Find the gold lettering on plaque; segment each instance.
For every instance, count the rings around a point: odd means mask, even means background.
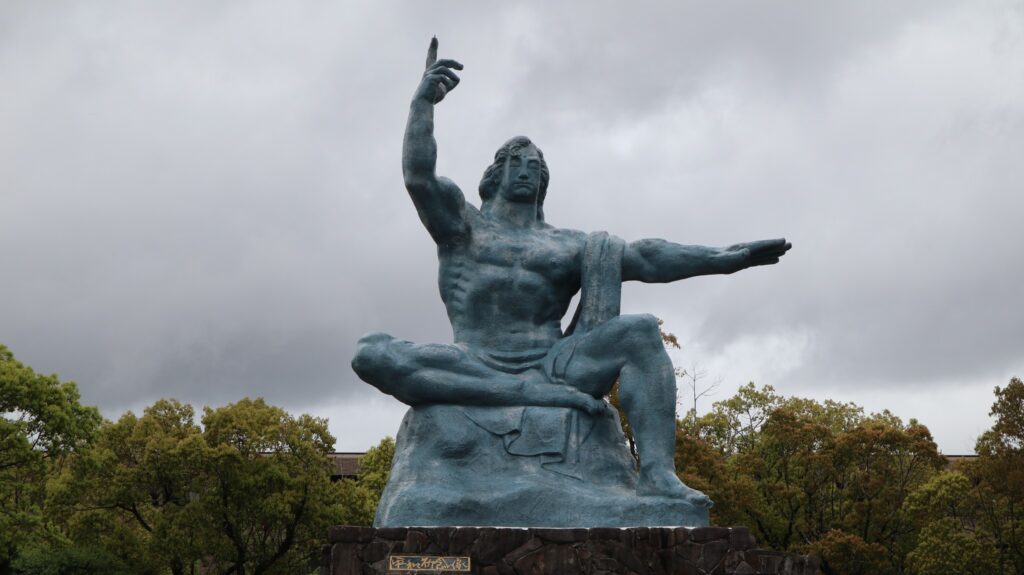
[[[413,555],[389,555],[388,560],[388,571],[401,573],[428,572],[446,572],[465,573],[470,572],[470,557],[456,557]]]

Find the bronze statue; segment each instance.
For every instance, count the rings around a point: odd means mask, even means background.
[[[591,234],[552,226],[543,219],[549,172],[542,152],[528,137],[514,137],[499,149],[479,184],[481,208],[469,204],[457,184],[435,174],[434,108],[459,84],[460,62],[436,59],[437,39],[431,41],[425,73],[413,97],[403,147],[403,170],[406,187],[422,222],[438,247],[440,293],[454,332],[453,344],[414,344],[379,333],[362,338],[352,365],[362,379],[413,407],[399,435],[399,457],[418,459],[424,454],[402,449],[403,436],[418,411],[451,411],[438,417],[448,428],[410,434],[441,433],[440,441],[461,444],[460,434],[489,434],[516,465],[533,465],[556,483],[510,491],[501,506],[538,496],[539,492],[576,493],[617,462],[580,460],[595,450],[621,450],[613,431],[594,431],[617,419],[603,399],[617,380],[623,409],[631,422],[641,461],[635,479],[602,486],[581,498],[621,498],[620,516],[630,516],[630,501],[669,501],[692,510],[688,521],[699,521],[711,503],[705,495],[682,484],[674,470],[676,385],[672,364],[664,348],[656,319],[649,315],[618,315],[621,281],[671,282],[699,275],[730,274],[748,267],[775,264],[792,246],[783,239],[757,241],[720,248],[684,245],[653,238],[628,243],[604,233]],[[478,445],[430,455],[431,461],[397,463],[378,517],[378,525],[417,524],[424,510],[393,499],[406,491],[451,507],[450,524],[530,525],[530,516],[493,510],[494,519],[461,512],[457,494],[438,494],[443,490],[463,487],[444,480],[473,483],[460,475],[466,454],[483,448]],[[558,509],[545,509],[532,525],[565,526],[622,525],[608,518],[603,507],[565,497],[568,508],[557,521]],[[663,515],[640,512],[624,524],[683,524]],[[571,327],[564,334],[560,325],[573,296],[582,289],[581,303]],[[449,464],[453,470],[446,476],[415,469]],[[492,483],[524,481],[499,475],[488,479]],[[423,520],[445,522],[442,512]],[[494,468],[473,471],[484,476]]]

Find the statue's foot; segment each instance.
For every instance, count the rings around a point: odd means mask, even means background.
[[[638,496],[659,496],[685,500],[694,506],[700,508],[710,508],[713,504],[709,497],[702,492],[687,486],[678,478],[672,470],[664,468],[649,470],[641,470],[637,488]]]

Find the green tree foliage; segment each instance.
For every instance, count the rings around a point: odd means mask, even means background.
[[[73,540],[80,544],[104,548],[117,556],[137,573],[161,573],[168,568],[174,575],[189,572],[193,563],[202,557],[197,530],[202,519],[192,496],[205,488],[208,450],[199,427],[195,422],[193,408],[173,400],[159,400],[138,417],[129,411],[115,423],[105,423],[93,449],[80,455],[56,484],[51,495],[51,512],[62,517]]]
[[[370,448],[360,460],[360,466],[358,482],[367,489],[372,497],[379,501],[389,477],[394,457],[396,444],[394,439],[386,436],[377,446]]]
[[[893,566],[889,559],[885,547],[877,543],[868,543],[858,536],[838,529],[827,531],[820,539],[805,546],[804,549],[821,557],[827,558],[827,562],[824,568],[825,572],[846,575],[877,575],[894,572]]]
[[[979,522],[984,530],[992,536],[999,551],[999,573],[1024,573],[1024,382],[1014,377],[1005,388],[995,387],[995,401],[989,414],[995,418],[994,426],[980,436],[976,444],[977,460],[964,465],[963,471],[974,483],[980,505]]]
[[[715,403],[711,411],[700,418],[686,418],[678,422],[676,467],[685,482],[708,493],[716,503],[711,515],[713,524],[750,526],[762,545],[782,550],[812,551],[822,557],[827,574],[1024,574],[1024,383],[1014,377],[1006,387],[996,387],[992,411],[994,425],[977,440],[977,458],[948,471],[926,427],[913,420],[906,423],[887,411],[867,416],[857,405],[779,396],[771,387],[743,386],[734,397]]]
[[[330,482],[330,463],[326,455],[334,445],[325,420],[304,415],[296,418],[260,399],[246,399],[218,409],[205,408],[200,428],[191,407],[172,400],[159,400],[139,417],[129,413],[102,429],[96,448],[76,459],[55,490],[52,499],[54,512],[62,515],[75,542],[107,549],[130,567],[132,573],[200,573],[212,573],[259,574],[308,572],[329,525],[337,523],[341,514],[339,488]]]
[[[387,436],[376,446],[371,448],[360,460],[358,477],[354,480],[343,480],[341,486],[342,524],[371,526],[389,476],[395,452],[395,440]]]
[[[907,502],[907,514],[918,528],[916,545],[908,555],[907,562],[910,572],[919,575],[938,575],[948,573],[971,575],[985,575],[1003,573],[998,564],[999,553],[994,535],[985,528],[984,519],[986,495],[961,471],[947,470],[936,475],[913,491]]]
[[[114,554],[101,547],[73,544],[51,545],[40,547],[30,547],[23,551],[12,564],[13,572],[19,575],[133,575],[137,574]]]
[[[294,419],[282,409],[268,405],[261,399],[243,401],[218,409],[204,409],[204,438],[211,454],[206,488],[195,498],[207,519],[206,545],[213,554],[213,563],[224,573],[253,574],[302,572],[315,562],[327,527],[338,522],[338,490],[330,481],[330,462],[327,457],[335,441],[328,431],[327,420],[304,415]]]
[[[715,403],[710,413],[694,420],[681,420],[678,425],[677,468],[684,481],[707,492],[717,504],[712,510],[712,523],[749,526],[763,545],[782,550],[812,550],[822,556],[828,573],[898,573],[913,542],[914,526],[905,519],[902,506],[910,490],[928,480],[944,463],[927,429],[914,421],[905,424],[889,412],[867,416],[856,405],[779,396],[769,385],[760,389],[748,383],[734,397]]]
[[[25,546],[59,540],[61,535],[53,531],[45,520],[44,511],[47,481],[58,472],[69,454],[90,442],[102,420],[96,408],[81,405],[77,386],[71,382],[61,382],[56,375],[43,376],[18,361],[7,347],[0,345],[0,573],[10,572],[11,562]]]

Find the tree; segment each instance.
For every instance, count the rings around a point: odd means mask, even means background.
[[[783,404],[783,397],[777,394],[772,386],[767,385],[759,389],[751,382],[741,387],[733,397],[714,403],[711,411],[700,418],[694,429],[724,456],[730,456],[753,448],[758,439],[762,425],[768,420],[769,415]]]
[[[1024,573],[1024,382],[1015,376],[1005,388],[995,387],[995,400],[989,414],[995,418],[992,428],[981,435],[976,444],[977,460],[964,466],[963,472],[974,481],[984,505],[981,516],[981,521],[985,529],[991,533],[999,550],[1000,572]]]
[[[910,493],[932,477],[945,466],[946,462],[939,452],[928,429],[913,419],[906,426],[895,416],[886,411],[871,416],[855,427],[837,437],[834,458],[836,472],[834,479],[838,491],[839,511],[831,516],[835,525],[848,533],[855,534],[868,543],[879,543],[885,548],[895,569],[902,573],[906,556],[913,547],[917,526],[908,519],[904,505]]]
[[[824,536],[805,547],[805,549],[824,559],[823,571],[827,574],[856,575],[879,575],[887,573],[893,573],[893,567],[887,556],[886,548],[877,543],[868,543],[858,536],[838,529],[828,531]]]
[[[689,417],[677,424],[677,470],[687,483],[705,491],[717,503],[712,510],[712,523],[749,526],[762,544],[781,550],[810,550],[822,556],[826,573],[902,573],[904,558],[913,547],[915,526],[906,519],[902,510],[907,495],[945,465],[927,429],[912,419],[907,425],[889,412],[867,416],[854,404],[781,397],[769,385],[759,389],[749,383],[732,397],[715,403],[711,411],[693,422]]]
[[[99,547],[70,544],[38,547],[32,546],[21,552],[12,564],[13,572],[19,575],[91,575],[95,574],[112,575],[135,575],[139,573],[130,569],[125,563],[105,549]]]
[[[72,382],[61,382],[56,375],[42,376],[18,361],[7,347],[0,345],[0,573],[10,573],[11,562],[26,545],[59,540],[61,535],[49,529],[43,513],[47,480],[60,471],[68,455],[88,445],[102,420],[96,408],[81,405],[77,386]]]
[[[196,499],[209,522],[206,543],[219,572],[239,575],[304,572],[317,560],[327,527],[336,523],[339,513],[337,488],[330,482],[330,462],[327,456],[335,444],[325,419],[304,415],[295,418],[259,399],[248,399],[217,409],[204,408],[203,437],[210,451],[205,486]]]
[[[386,436],[378,445],[369,449],[359,461],[359,472],[356,480],[342,480],[342,523],[349,525],[372,525],[383,492],[388,480],[395,452],[395,439]]]
[[[205,408],[201,427],[195,423],[193,408],[173,400],[161,400],[145,410],[142,418],[128,412],[116,423],[106,425],[94,451],[76,460],[62,480],[53,498],[76,541],[105,549],[130,566],[133,573],[216,573],[246,575],[308,572],[318,556],[328,526],[338,522],[340,489],[330,481],[330,464],[327,455],[334,443],[325,420],[305,415],[294,417],[260,399],[245,399],[218,409]]]
[[[202,556],[198,524],[202,521],[193,496],[204,488],[208,451],[191,406],[172,400],[161,399],[145,409],[141,418],[128,411],[117,422],[104,424],[92,450],[79,455],[55,485],[51,497],[51,513],[61,517],[75,543],[104,548],[127,564],[134,573],[161,573],[168,569],[175,575],[194,572]]]
[[[682,379],[690,391],[690,405],[686,416],[696,422],[698,401],[704,397],[713,395],[721,383],[721,378],[702,388],[698,386],[698,383],[707,376],[707,371],[700,368],[698,362],[692,362],[690,369],[678,368],[674,369],[677,379]]]
[[[916,544],[907,557],[908,570],[916,575],[939,575],[949,573],[972,575],[987,575],[1005,572],[998,567],[999,553],[995,539],[985,526],[983,520],[986,495],[973,484],[970,478],[957,470],[946,470],[936,475],[913,491],[907,502],[907,514],[917,527]]]
[[[731,524],[721,522],[720,518],[738,517],[735,507],[743,504],[743,498],[741,494],[731,490],[735,485],[726,467],[726,459],[717,448],[700,433],[699,422],[695,422],[692,418],[687,417],[677,420],[676,433],[675,470],[686,485],[703,492],[709,496],[715,504],[712,510],[713,524]]]

